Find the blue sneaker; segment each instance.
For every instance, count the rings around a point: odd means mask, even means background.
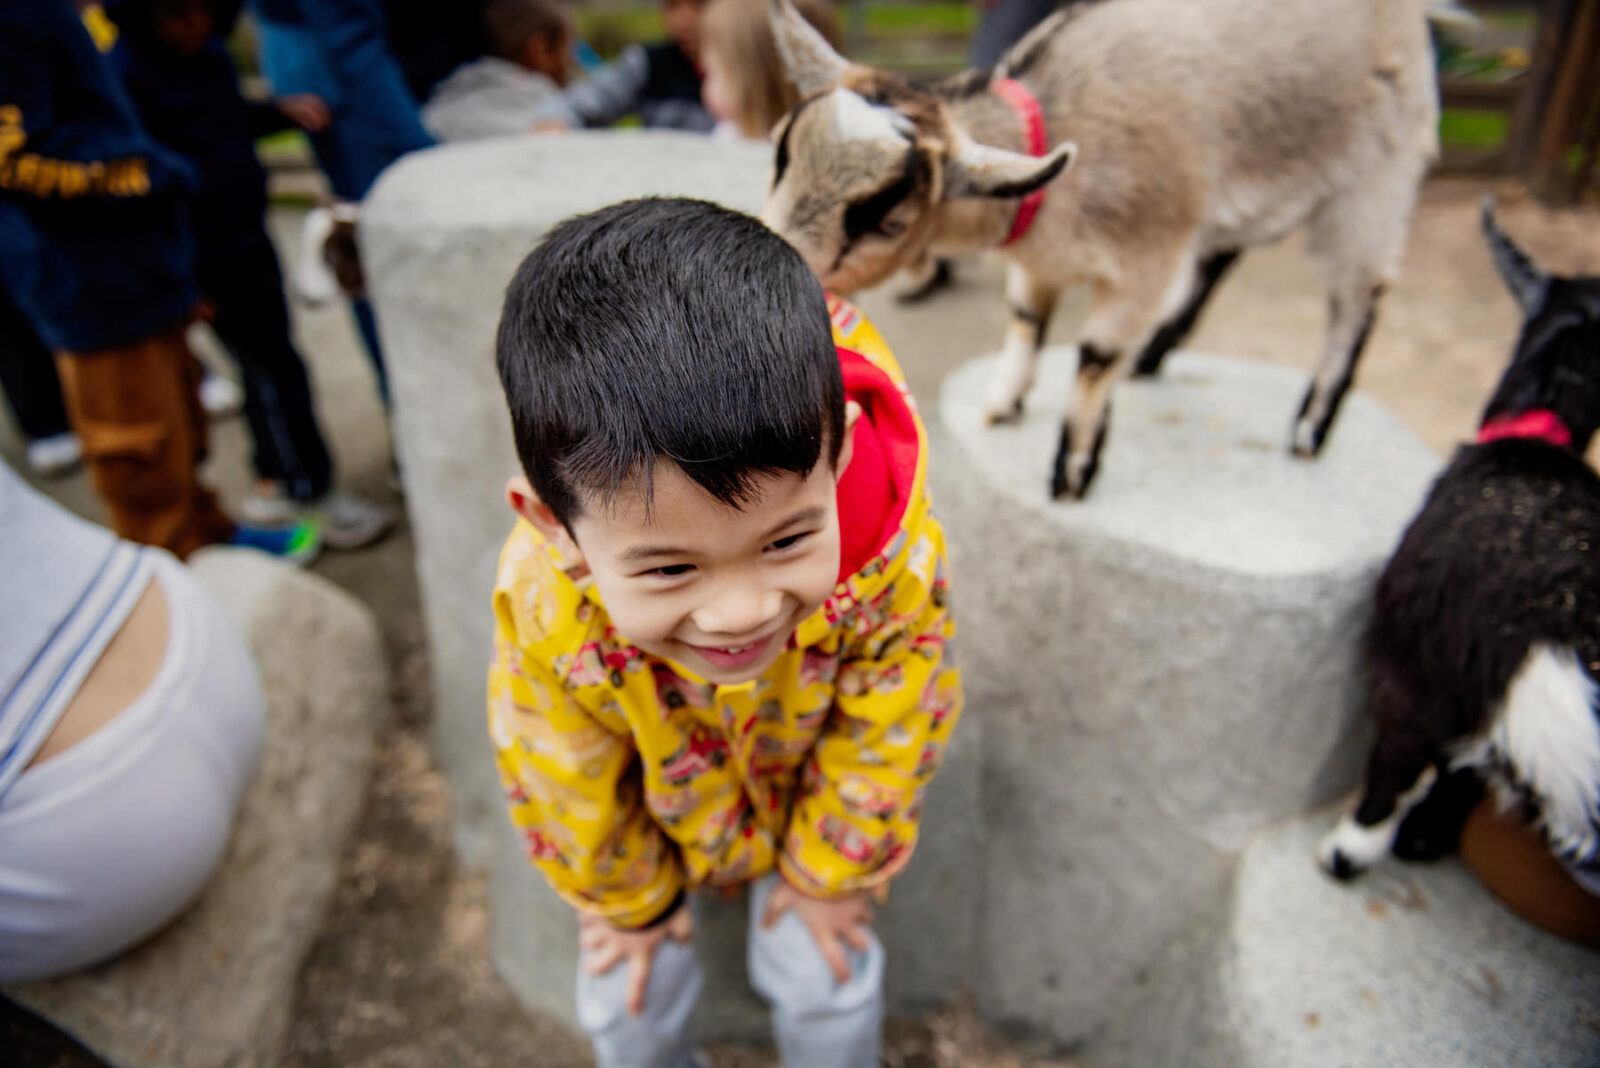
[[[315,559],[322,547],[318,525],[311,519],[301,519],[289,526],[274,528],[237,525],[228,545],[257,549],[296,565],[305,565]]]

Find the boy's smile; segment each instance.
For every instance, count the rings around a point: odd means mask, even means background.
[[[716,685],[738,684],[757,678],[783,653],[796,626],[823,603],[836,586],[840,557],[840,538],[836,500],[837,473],[824,456],[805,479],[790,472],[754,476],[754,496],[741,510],[718,501],[670,461],[658,461],[653,468],[653,494],[647,503],[641,484],[627,483],[609,505],[593,500],[572,520],[570,534],[537,499],[525,479],[513,479],[507,491],[514,509],[535,525],[572,562],[582,561],[588,568],[613,623],[622,636],[645,652],[674,662]],[[839,457],[840,472],[848,459],[848,444]]]

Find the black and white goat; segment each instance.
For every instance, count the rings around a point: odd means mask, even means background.
[[[1368,336],[1380,292],[1397,272],[1420,179],[1436,152],[1437,90],[1423,0],[1075,0],[1016,44],[993,72],[974,71],[929,85],[846,62],[783,0],[772,0],[775,33],[789,73],[805,97],[781,125],[764,220],[797,247],[825,285],[842,293],[872,285],[930,255],[999,249],[1009,261],[1007,293],[1012,313],[986,409],[993,422],[1018,418],[1059,292],[1080,283],[1092,286],[1091,310],[1080,340],[1076,392],[1053,471],[1052,494],[1083,496],[1098,466],[1112,384],[1135,368],[1151,374],[1193,326],[1210,292],[1243,248],[1273,241],[1306,224],[1311,252],[1325,268],[1330,316],[1322,357],[1293,427],[1291,448],[1305,457],[1320,452]]]
[[[1498,227],[1488,203],[1482,219],[1495,264],[1523,311],[1524,321],[1511,361],[1487,406],[1476,444],[1463,446],[1434,486],[1380,579],[1366,650],[1368,703],[1377,727],[1360,804],[1323,842],[1318,857],[1330,874],[1349,879],[1391,850],[1413,856],[1439,852],[1425,840],[1396,842],[1401,822],[1442,776],[1473,767],[1489,780],[1503,804],[1514,805],[1542,832],[1551,850],[1586,879],[1600,876],[1600,482],[1583,456],[1600,423],[1600,278],[1553,278],[1534,265]]]

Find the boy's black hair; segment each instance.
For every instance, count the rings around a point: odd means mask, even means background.
[[[824,453],[836,464],[844,432],[844,391],[821,287],[795,249],[757,220],[706,201],[650,198],[625,202],[564,221],[525,259],[508,287],[497,339],[498,363],[522,467],[542,500],[568,528],[586,498],[609,502],[627,479],[641,477],[648,501],[653,463],[669,459],[717,500],[739,508],[750,500],[757,476],[791,472],[807,477]]]

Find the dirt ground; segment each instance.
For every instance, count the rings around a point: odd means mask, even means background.
[[[393,714],[384,732],[363,819],[346,857],[338,895],[299,981],[287,1068],[416,1068],[524,1065],[557,1068],[591,1063],[580,1038],[522,1009],[487,963],[487,898],[482,875],[456,867],[451,855],[448,787],[430,765],[426,741],[431,700],[409,533],[404,529],[380,546],[362,552],[326,555],[315,570],[361,596],[380,617],[394,668]],[[1419,207],[1402,275],[1386,300],[1357,384],[1385,404],[1441,455],[1468,435],[1512,344],[1517,317],[1490,265],[1477,228],[1478,203],[1486,191],[1500,194],[1504,226],[1550,267],[1600,275],[1600,210],[1550,212],[1528,201],[1514,183],[1442,178],[1429,183]],[[1249,252],[1219,292],[1190,347],[1286,363],[1309,370],[1320,340],[1324,302],[1314,269],[1293,237],[1280,246]],[[1004,320],[999,268],[989,261],[962,265],[957,286],[926,305],[905,310],[881,292],[860,299],[899,355],[925,412],[933,409],[938,380],[955,364],[998,343]],[[384,417],[347,319],[339,309],[296,310],[296,329],[308,356],[335,454],[348,485],[387,499],[388,445]],[[893,1023],[885,1061],[894,1068],[1016,1068],[1067,1063],[1021,1060],[983,1033],[970,1013],[958,1007],[934,1018]],[[248,488],[247,443],[241,422],[219,425],[211,474],[231,500]],[[42,486],[83,515],[104,519],[82,475]],[[748,1068],[773,1063],[760,1049],[718,1048],[718,1068]],[[1053,340],[1069,341],[1082,314],[1081,301],[1068,301],[1052,330]],[[21,447],[9,425],[0,425],[0,455],[20,469]],[[294,212],[278,212],[273,225],[287,248],[298,221]]]

